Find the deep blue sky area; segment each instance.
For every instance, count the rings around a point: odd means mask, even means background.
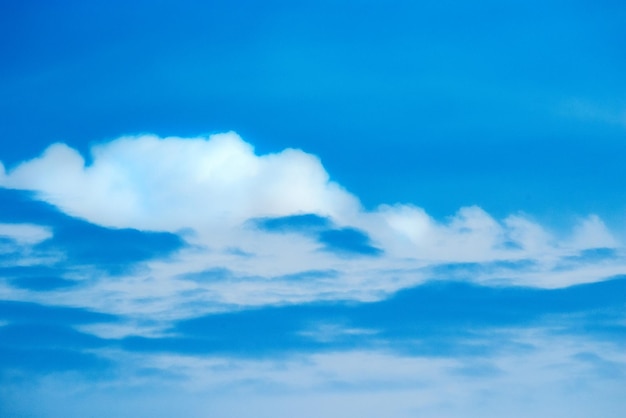
[[[520,210],[555,224],[578,216],[597,212],[613,225],[621,224],[625,210],[626,103],[625,4],[615,1],[488,1],[482,2],[434,1],[202,2],[144,1],[6,1],[0,14],[0,157],[7,166],[39,154],[50,142],[63,141],[87,154],[90,144],[133,133],[187,136],[234,129],[261,153],[296,147],[318,155],[333,178],[357,195],[370,208],[382,203],[409,202],[423,207],[438,218],[453,214],[460,206],[477,204],[498,217]]]

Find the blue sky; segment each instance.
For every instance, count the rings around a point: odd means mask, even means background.
[[[278,417],[379,417],[620,416],[626,397],[626,221],[626,58],[624,54],[626,6],[615,1],[486,1],[479,4],[455,1],[237,1],[44,2],[27,0],[0,5],[0,326],[0,416],[62,417],[103,416]]]

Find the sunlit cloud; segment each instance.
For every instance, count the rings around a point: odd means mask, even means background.
[[[132,332],[131,322],[148,334],[167,326],[167,321],[245,307],[336,300],[373,301],[388,297],[399,290],[434,280],[461,280],[479,283],[556,288],[603,280],[626,273],[625,249],[596,214],[580,218],[568,234],[558,236],[526,215],[513,214],[499,220],[478,207],[464,207],[447,219],[437,220],[421,208],[410,204],[382,205],[369,211],[361,207],[357,198],[331,179],[317,156],[290,149],[274,154],[256,155],[252,147],[233,132],[201,138],[160,138],[153,136],[125,137],[94,146],[89,165],[77,151],[59,143],[50,147],[39,157],[19,164],[5,172],[3,186],[33,192],[36,197],[62,212],[48,225],[30,223],[1,224],[0,233],[30,249],[32,256],[49,257],[40,265],[54,275],[48,282],[37,273],[28,278],[5,280],[4,291],[8,298],[83,307],[129,317],[129,323],[96,328],[108,335]],[[588,256],[605,252],[608,257]]]

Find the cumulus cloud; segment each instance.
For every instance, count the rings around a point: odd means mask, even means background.
[[[620,246],[619,242],[611,233],[599,217],[594,214],[580,220],[574,226],[570,237],[558,238],[540,224],[522,215],[511,215],[502,220],[497,220],[480,208],[475,206],[461,208],[456,214],[442,221],[435,220],[421,208],[409,205],[383,205],[372,215],[378,218],[373,224],[381,224],[388,227],[388,230],[372,227],[377,238],[385,243],[388,248],[392,248],[406,256],[410,255],[433,262],[487,262],[495,260],[514,260],[532,258],[547,260],[593,248],[615,248]]]
[[[504,239],[505,233],[503,226],[480,208],[475,206],[462,208],[445,223],[438,222],[429,216],[423,209],[405,205],[383,206],[379,209],[380,215],[391,229],[411,242],[418,256],[423,259],[432,260],[461,261],[483,261],[502,257],[501,245]]]
[[[205,228],[211,225],[239,223],[250,218],[268,216],[281,216],[298,213],[311,213],[343,219],[359,207],[357,199],[331,180],[316,156],[294,149],[287,149],[279,153],[257,156],[252,147],[233,132],[202,138],[160,138],[149,135],[122,138],[92,148],[92,163],[86,164],[85,159],[75,150],[63,144],[53,144],[39,157],[21,164],[0,179],[4,187],[34,191],[42,198],[67,213],[104,226],[173,231],[185,228]]]

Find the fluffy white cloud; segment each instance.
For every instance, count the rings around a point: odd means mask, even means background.
[[[443,221],[438,221],[429,216],[423,209],[409,205],[383,205],[373,214],[377,219],[370,228],[378,239],[385,243],[385,247],[405,256],[411,255],[430,262],[487,262],[497,260],[509,260],[528,259],[551,260],[583,250],[595,248],[617,248],[621,245],[598,216],[593,215],[579,220],[569,237],[556,237],[540,224],[522,215],[511,215],[499,222],[483,210],[475,206],[462,208],[453,216]],[[387,226],[388,230],[380,228],[380,224]],[[395,232],[389,235],[389,230]]]
[[[67,213],[105,226],[174,231],[186,228],[202,229],[212,225],[235,224],[250,218],[264,216],[281,216],[299,213],[315,213],[340,219],[345,218],[358,209],[358,200],[331,180],[317,157],[294,149],[287,149],[279,153],[257,156],[250,145],[233,132],[202,138],[160,138],[149,135],[122,138],[92,148],[92,163],[87,165],[83,157],[75,150],[63,144],[52,144],[40,157],[23,163],[0,178],[1,184],[5,187],[35,191],[42,198]]]
[[[515,254],[505,253],[501,247],[505,239],[505,228],[482,209],[476,206],[462,208],[445,223],[438,222],[429,216],[422,208],[404,205],[381,206],[378,212],[390,228],[410,242],[415,255],[423,259],[433,261],[461,262],[466,261],[485,261],[500,258],[516,258]]]

